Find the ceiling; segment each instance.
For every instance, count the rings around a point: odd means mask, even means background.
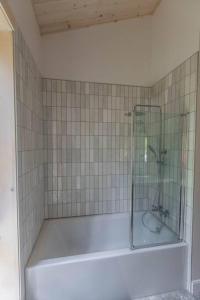
[[[11,25],[7,16],[1,4],[0,5],[0,31],[12,31],[12,25]]]
[[[134,18],[153,14],[162,0],[32,0],[35,12],[40,28],[41,34],[45,34],[81,28],[104,23],[115,22],[122,20]]]

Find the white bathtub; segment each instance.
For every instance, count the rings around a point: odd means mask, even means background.
[[[186,286],[186,266],[187,246],[183,243],[133,250],[129,250],[129,216],[126,214],[118,214],[114,215],[108,215],[52,220],[45,221],[44,225],[26,270],[26,286],[27,300],[128,300],[185,288]],[[141,218],[143,213],[136,213],[134,219],[134,240],[137,246],[165,242],[173,242],[176,237],[167,227],[163,227],[159,235],[151,232],[142,225]],[[146,221],[150,226],[155,226],[157,221],[152,215],[148,215]]]

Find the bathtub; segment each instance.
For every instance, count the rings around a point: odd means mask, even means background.
[[[134,213],[134,239],[136,247],[141,246],[145,248],[130,250],[129,237],[129,214],[119,214],[96,216],[80,217],[64,219],[46,220],[44,224],[26,269],[26,300],[129,300],[152,295],[186,288],[186,274],[187,246],[184,242],[178,243],[173,243],[176,239],[176,235],[164,226],[159,234],[151,233],[142,223],[142,218],[143,212]],[[152,214],[148,214],[145,221],[148,226],[155,226],[158,221]],[[152,247],[144,247],[149,244],[162,243],[168,242],[172,243],[167,245]]]

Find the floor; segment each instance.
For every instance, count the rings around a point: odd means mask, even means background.
[[[195,300],[195,298],[191,295],[184,291],[176,291],[178,292],[174,292],[170,293],[157,296],[153,296],[140,299],[137,300]]]

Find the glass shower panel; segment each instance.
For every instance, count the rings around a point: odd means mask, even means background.
[[[180,218],[181,206],[180,200],[181,192],[181,137],[182,135],[180,117],[177,115],[163,114],[160,106],[155,106],[135,105],[133,114],[132,154],[132,210],[131,235],[133,247],[139,247],[177,242],[180,235]]]

